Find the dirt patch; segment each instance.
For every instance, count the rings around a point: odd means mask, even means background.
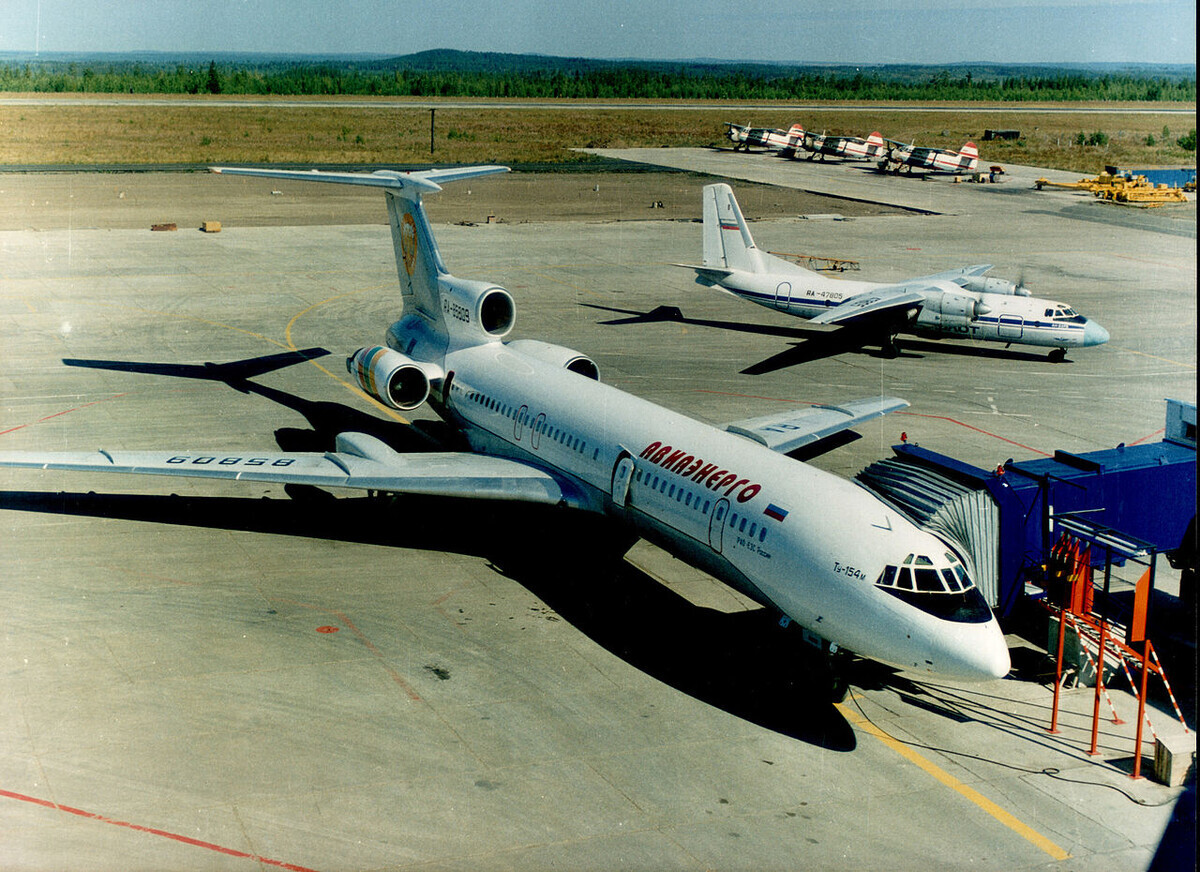
[[[181,232],[198,229],[204,221],[219,221],[223,227],[370,224],[387,223],[383,198],[375,191],[348,187],[196,173],[32,173],[0,175],[0,230],[105,229],[147,229],[156,224],[175,223]],[[506,174],[455,183],[425,200],[431,219],[439,223],[666,220],[701,221],[701,187],[718,179],[700,174],[673,172],[599,173],[533,173]],[[848,217],[904,213],[900,209],[741,181],[738,185],[738,202],[749,219],[837,213]]]

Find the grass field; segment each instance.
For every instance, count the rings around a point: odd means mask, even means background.
[[[1195,165],[1195,151],[1183,151],[1174,140],[1196,127],[1194,105],[1190,114],[1156,112],[1107,114],[1072,105],[1051,111],[1014,113],[1001,106],[962,106],[948,112],[832,108],[801,113],[779,110],[614,108],[601,110],[538,108],[441,108],[436,111],[434,154],[430,155],[430,113],[427,107],[399,108],[358,101],[333,108],[274,105],[269,98],[249,107],[181,97],[169,105],[150,105],[132,98],[127,105],[66,105],[47,97],[44,103],[0,106],[0,165],[193,164],[254,162],[390,164],[446,163],[567,164],[589,160],[571,149],[579,147],[658,147],[724,144],[725,121],[786,128],[797,122],[809,129],[862,136],[877,129],[890,139],[958,149],[969,138],[979,143],[983,163],[1014,163],[1095,173],[1105,166]],[[983,132],[990,128],[1020,129],[1020,140],[982,142]],[[1079,134],[1104,145],[1077,145]]]

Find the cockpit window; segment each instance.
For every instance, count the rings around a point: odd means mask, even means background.
[[[917,588],[919,591],[931,593],[942,593],[947,592],[942,580],[937,571],[930,569],[919,569],[914,572]]]
[[[875,583],[882,587],[936,594],[959,593],[974,587],[964,566],[955,556],[946,551],[936,559],[920,554],[908,554],[899,565],[886,565]]]
[[[982,623],[991,619],[991,612],[981,593],[976,589],[961,561],[948,551],[935,558],[918,554],[908,554],[900,563],[885,566],[875,584],[902,601],[942,619],[963,623]]]
[[[1047,316],[1051,317],[1053,321],[1075,323],[1083,323],[1087,320],[1069,306],[1061,305],[1057,305],[1053,310],[1047,310]]]

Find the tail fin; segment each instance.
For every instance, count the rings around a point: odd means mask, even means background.
[[[885,144],[884,140],[879,132],[875,131],[870,134],[866,139],[867,143],[881,147]]]
[[[961,155],[969,158],[978,159],[979,155],[978,149],[975,143],[971,141],[967,141],[960,151]]]
[[[731,188],[725,183],[706,185],[703,190],[703,264],[709,267],[736,269],[754,272],[761,271],[761,259]]]
[[[405,314],[420,314],[445,336],[446,332],[439,280],[450,277],[441,257],[422,203],[422,194],[441,191],[441,183],[510,171],[504,166],[477,166],[426,170],[407,173],[385,170],[369,174],[359,173],[279,170],[247,168],[211,168],[216,173],[292,180],[334,183],[382,188],[385,193]]]

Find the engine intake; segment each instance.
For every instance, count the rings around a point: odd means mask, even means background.
[[[515,303],[507,290],[490,283],[446,277],[442,281],[439,294],[443,320],[452,335],[462,330],[469,334],[482,334],[491,339],[501,339],[510,332],[515,322]]]
[[[513,341],[507,344],[508,349],[579,374],[596,381],[600,380],[598,365],[584,354],[565,347],[536,340],[524,339]]]
[[[347,369],[362,389],[381,402],[397,410],[407,411],[418,408],[428,399],[433,381],[441,380],[444,374],[440,367],[433,364],[416,361],[398,352],[379,345],[360,349],[347,359]]]

